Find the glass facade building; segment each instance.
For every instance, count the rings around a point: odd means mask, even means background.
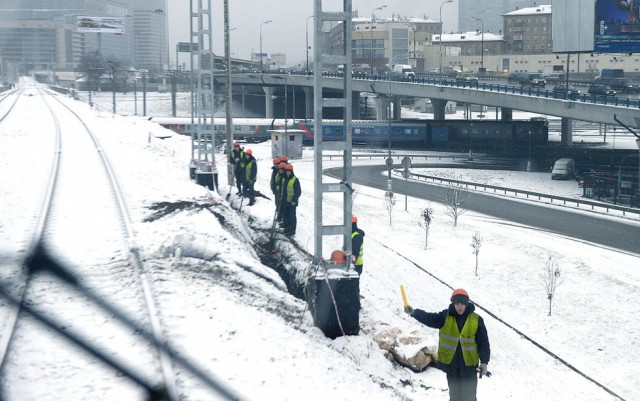
[[[44,70],[73,71],[78,68],[82,56],[88,53],[97,52],[104,58],[118,60],[121,65],[147,69],[151,71],[162,71],[167,63],[167,21],[165,0],[1,0],[0,5],[0,73],[3,80],[14,79],[18,76]],[[125,31],[123,34],[90,32],[79,32],[77,26],[78,16],[123,18]]]

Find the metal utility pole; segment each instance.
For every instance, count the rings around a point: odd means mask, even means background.
[[[444,4],[451,3],[454,1],[452,0],[445,0],[441,3],[440,7],[439,22],[440,33],[439,44],[439,70],[438,68],[439,83],[441,86],[442,82],[442,36],[443,32],[442,11],[442,7]]]
[[[226,71],[226,85],[227,89],[226,96],[226,106],[225,110],[226,124],[226,154],[228,155],[232,154],[233,131],[232,100],[231,64],[230,37],[229,10],[228,0],[224,0],[224,29],[225,51],[225,57],[227,66]],[[229,185],[233,185],[234,178],[233,175],[233,170],[228,163],[227,178]]]
[[[197,183],[212,189],[216,170],[215,159],[216,139],[214,133],[214,125],[213,120],[215,113],[214,78],[215,63],[213,49],[213,36],[211,0],[191,0],[191,49],[192,81],[195,82],[194,96],[192,104],[192,122],[196,123],[197,131],[192,133],[192,156],[190,171],[194,169]],[[192,45],[197,42],[197,47]]]
[[[323,240],[325,236],[342,236],[343,250],[351,256],[352,179],[351,175],[352,157],[352,27],[351,0],[343,0],[343,12],[322,12],[322,0],[315,0],[314,37],[314,174],[314,259],[316,263],[323,258]],[[323,111],[325,107],[342,108],[344,117],[344,141],[338,141],[324,142],[322,138],[323,126]],[[324,61],[332,65],[344,64],[344,71],[342,97],[338,98],[323,98],[322,75]],[[341,192],[343,203],[343,215],[340,223],[335,225],[323,225],[323,202],[325,194]],[[339,183],[324,183],[325,178],[323,174],[323,156],[329,150],[335,157],[335,151],[340,151],[342,155],[343,167],[343,176]],[[344,44],[341,54],[324,54],[323,42],[328,39],[323,32],[323,26],[337,23],[341,24],[343,30]]]
[[[374,15],[375,11],[383,9],[387,7],[387,5],[384,5],[373,9],[371,15],[371,23],[370,30],[371,40],[370,61],[371,65],[370,66],[371,76],[375,75],[374,74],[373,56],[374,50],[373,26],[374,19]]]

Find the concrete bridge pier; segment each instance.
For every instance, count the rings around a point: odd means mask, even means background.
[[[445,120],[445,110],[446,104],[449,102],[445,99],[432,99],[434,98],[430,99],[432,104],[434,116],[434,120]]]
[[[274,101],[273,96],[275,91],[275,87],[264,87],[262,88],[265,93],[265,118],[274,118]]]
[[[303,91],[305,96],[305,110],[304,115],[305,119],[313,119],[314,117],[314,97],[313,99],[314,93],[314,88],[308,87],[303,87]]]
[[[374,101],[376,112],[376,119],[378,120],[382,120],[387,118],[387,105],[386,98],[379,96],[374,99]]]
[[[505,107],[501,108],[501,120],[504,121],[511,121],[513,118],[513,110],[509,108],[503,108]]]
[[[400,96],[394,96],[392,101],[393,107],[392,105],[393,119],[396,120],[400,120],[401,118],[401,100]]]
[[[352,91],[352,120],[357,120],[361,119],[360,100],[360,92]]]
[[[567,148],[572,146],[572,125],[573,119],[563,117],[561,120],[561,146]]]

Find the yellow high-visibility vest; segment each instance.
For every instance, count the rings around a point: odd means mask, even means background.
[[[459,330],[454,316],[447,316],[444,326],[439,330],[439,336],[438,361],[448,365],[452,362],[458,343],[460,344],[464,361],[466,366],[478,366],[479,360],[478,348],[475,340],[475,336],[478,328],[479,317],[476,313],[470,313],[467,317],[466,321],[461,332]]]

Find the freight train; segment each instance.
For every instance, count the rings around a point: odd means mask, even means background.
[[[352,125],[352,142],[357,145],[386,146],[390,143],[395,147],[422,149],[466,149],[483,150],[491,152],[505,152],[520,151],[547,144],[548,140],[548,121],[542,117],[529,120],[440,120],[406,119],[394,121],[382,120],[353,120]],[[234,140],[243,140],[249,142],[262,142],[270,139],[270,130],[281,129],[285,127],[305,130],[302,143],[308,146],[313,145],[315,128],[314,120],[295,120],[252,118],[233,118],[233,132]],[[176,132],[189,135],[194,132],[190,118],[154,117],[150,119]],[[343,120],[323,120],[323,141],[344,141]],[[225,118],[214,118],[214,131],[217,137],[225,138]]]

